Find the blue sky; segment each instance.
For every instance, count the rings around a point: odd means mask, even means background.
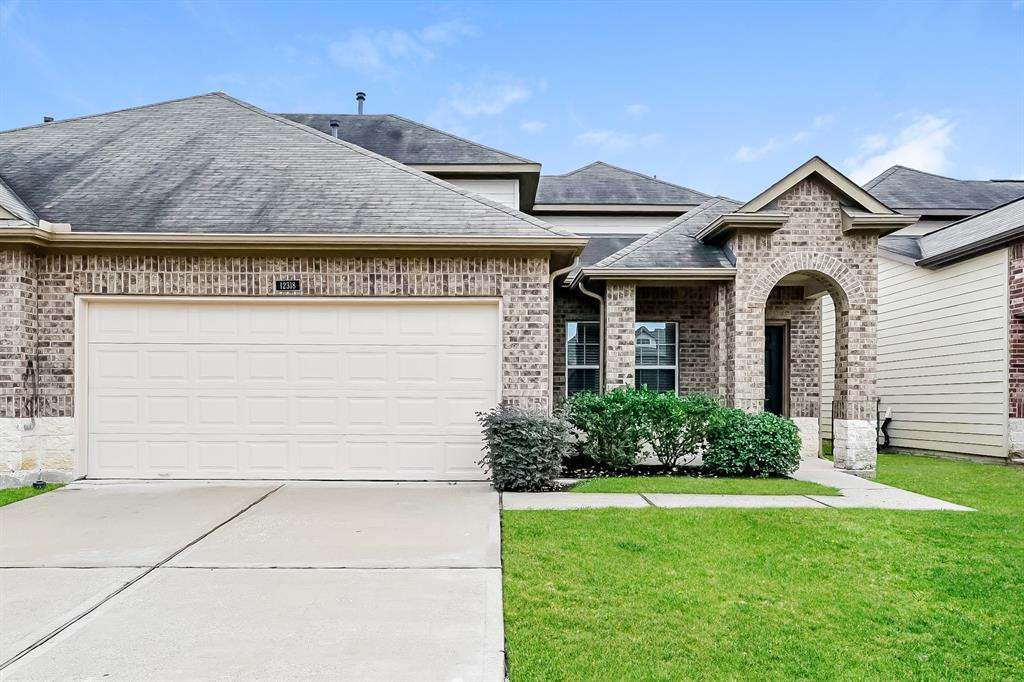
[[[599,159],[712,193],[747,199],[815,153],[862,182],[895,162],[963,178],[1024,177],[1024,1],[837,3],[455,3],[199,2],[67,3],[0,0],[0,130],[37,123],[43,115],[66,118],[220,90],[274,112],[352,112],[356,89],[368,92],[367,112],[394,112],[543,163],[545,173],[562,173]]]

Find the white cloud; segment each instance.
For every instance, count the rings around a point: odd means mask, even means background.
[[[419,32],[421,39],[429,43],[444,44],[455,42],[459,37],[471,37],[479,34],[479,28],[473,25],[457,19],[441,22],[439,22],[426,27]]]
[[[437,46],[455,43],[460,37],[477,35],[479,29],[458,19],[433,24],[415,32],[396,29],[369,30],[359,29],[351,31],[346,38],[330,43],[328,50],[330,56],[337,65],[373,76],[388,77],[397,74],[399,64],[411,61],[428,61],[434,58]]]
[[[643,104],[630,104],[625,111],[627,116],[635,120],[639,120],[645,117],[649,113],[650,109],[649,107]]]
[[[478,82],[470,84],[456,83],[449,88],[448,95],[441,108],[464,118],[473,118],[483,115],[496,115],[502,113],[511,106],[528,100],[533,94],[532,89],[524,81],[507,80],[493,83]]]
[[[913,121],[890,138],[878,133],[865,136],[862,140],[859,153],[846,161],[850,177],[857,182],[865,182],[893,165],[903,165],[929,172],[942,173],[950,166],[946,154],[952,143],[952,133],[957,123],[944,118],[932,115],[924,115]]]
[[[595,129],[583,132],[575,136],[574,141],[576,145],[587,146],[607,150],[621,150],[639,146],[651,146],[663,140],[663,135],[659,133],[638,134],[602,129]]]
[[[804,142],[813,137],[822,130],[832,125],[835,120],[834,114],[823,114],[815,117],[808,126],[788,136],[773,136],[761,145],[756,146],[744,145],[739,148],[734,155],[735,160],[742,162],[751,162],[756,161],[771,153],[779,150],[789,145]]]
[[[546,129],[547,125],[545,122],[537,120],[529,120],[521,122],[520,129],[524,132],[532,135],[541,133]]]
[[[741,146],[735,154],[735,159],[742,162],[750,162],[758,160],[781,147],[776,138],[772,138],[763,144],[757,147]]]

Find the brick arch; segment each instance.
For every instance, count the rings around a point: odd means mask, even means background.
[[[866,305],[867,299],[861,279],[841,261],[826,254],[815,252],[797,252],[785,255],[773,261],[755,278],[749,289],[748,300],[751,306],[763,309],[772,290],[785,276],[796,273],[805,274],[822,282],[831,296],[837,311],[844,312],[853,307],[860,307]]]

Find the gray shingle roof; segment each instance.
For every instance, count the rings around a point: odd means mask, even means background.
[[[1024,197],[975,216],[967,218],[925,235],[920,239],[922,264],[937,264],[951,261],[959,257],[973,255],[988,247],[994,247],[1024,235]]]
[[[535,204],[650,205],[696,205],[708,199],[709,195],[684,187],[672,184],[655,178],[598,161],[563,175],[541,175]]]
[[[597,269],[612,268],[649,268],[730,267],[734,265],[721,247],[703,243],[693,236],[721,215],[736,211],[743,204],[723,197],[713,197],[665,226],[654,231],[619,251],[601,260],[593,267]]]
[[[921,235],[887,235],[879,238],[879,247],[892,253],[916,260],[921,259],[920,241]]]
[[[38,225],[38,218],[34,212],[6,183],[2,177],[0,177],[0,206],[18,219],[33,225]]]
[[[984,211],[1024,196],[1024,180],[961,180],[937,175],[901,166],[893,166],[864,185],[865,189],[888,206],[901,213],[938,215],[945,214],[965,216]]]
[[[15,193],[44,220],[70,223],[75,231],[119,231],[241,233],[318,233],[557,237],[572,233],[478,196],[379,155],[221,94],[211,94],[0,133],[0,172]]]
[[[393,114],[374,115],[332,114],[302,114],[288,113],[281,116],[331,135],[330,120],[339,121],[339,138],[405,164],[419,165],[470,164],[532,164],[536,162],[509,154]]]

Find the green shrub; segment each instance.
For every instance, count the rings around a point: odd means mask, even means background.
[[[788,474],[796,469],[799,464],[800,450],[800,439],[797,427],[790,419],[769,413],[749,414],[741,410],[732,408],[720,408],[711,415],[707,450],[704,455],[703,465],[706,470],[717,475],[738,476],[763,476]]]
[[[711,417],[719,407],[718,402],[702,394],[692,394],[681,397],[669,392],[645,391],[641,391],[644,407],[644,440],[649,446],[653,455],[665,466],[676,466],[683,457],[696,457],[705,446]]]
[[[500,491],[534,491],[550,488],[559,474],[562,460],[570,452],[570,434],[567,423],[560,416],[549,416],[545,413],[517,408],[503,403],[490,411],[478,414],[485,438],[485,448],[483,457],[479,463],[492,477],[494,487]]]
[[[588,457],[598,463],[614,468],[626,468],[636,464],[646,434],[645,399],[642,392],[631,388],[616,388],[602,395],[590,392],[579,392],[570,397],[567,402],[569,423],[581,434],[576,443],[579,454]]]

